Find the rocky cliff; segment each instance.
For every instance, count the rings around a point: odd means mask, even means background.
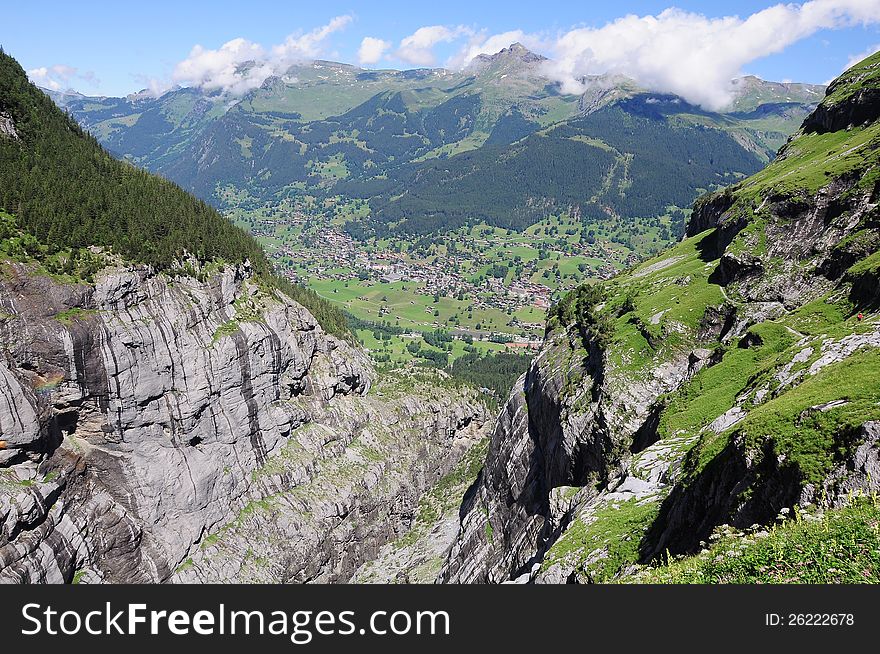
[[[0,580],[8,582],[149,582],[211,580],[344,581],[383,545],[408,529],[420,496],[450,470],[478,438],[484,410],[474,392],[444,386],[443,374],[404,372],[377,385],[375,374],[361,351],[325,333],[305,309],[282,294],[263,288],[244,265],[214,266],[200,277],[157,274],[147,267],[109,267],[98,273],[94,284],[60,282],[23,264],[5,264],[0,290]]]
[[[439,578],[448,582],[598,582],[627,578],[640,563],[699,550],[720,524],[738,528],[770,524],[781,513],[809,505],[841,506],[855,494],[880,489],[880,316],[880,258],[878,89],[880,85],[880,54],[847,71],[768,168],[731,188],[703,197],[695,206],[686,238],[672,249],[601,286],[585,286],[567,296],[551,314],[545,346],[510,397],[495,426],[483,470],[461,505],[460,530]]]

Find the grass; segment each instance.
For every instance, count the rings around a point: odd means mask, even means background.
[[[764,236],[768,220],[781,220],[759,209],[767,198],[808,199],[835,180],[856,172],[859,180],[854,188],[855,192],[870,191],[880,175],[880,121],[867,126],[824,133],[798,133],[784,147],[780,156],[761,171],[742,182],[722,192],[733,197],[734,202],[727,214],[744,216],[749,224],[739,235],[728,250],[732,252],[746,251],[760,255],[766,252],[767,244]],[[848,100],[861,88],[868,86],[876,87],[880,78],[880,58],[874,55],[846,72],[831,94],[823,100],[823,106],[832,107]]]
[[[824,100],[822,104],[828,106],[838,105],[846,101],[859,91],[867,87],[877,88],[880,84],[880,55],[873,54],[845,71],[836,82],[835,87],[832,91]]]
[[[622,580],[627,583],[694,584],[774,584],[787,583],[810,584],[838,584],[877,583],[880,579],[880,508],[876,497],[855,499],[844,508],[818,512],[796,513],[793,519],[766,529],[744,533],[727,528],[717,531],[716,543],[700,554],[676,559]]]
[[[772,442],[774,455],[797,467],[804,482],[820,483],[830,470],[855,444],[855,435],[863,422],[880,419],[880,352],[869,350],[856,353],[843,361],[829,365],[794,388],[752,409],[742,422],[721,434],[705,433],[689,456],[686,466],[689,479],[699,474],[724,448],[733,436],[741,436],[748,451],[758,452],[767,440]],[[845,404],[823,411],[814,408],[836,400],[843,400]]]
[[[558,563],[575,564],[579,572],[585,574],[595,583],[609,582],[626,566],[638,561],[641,537],[656,517],[659,510],[659,502],[650,499],[635,500],[613,503],[598,509],[587,524],[580,516],[576,518],[564,534],[547,552],[542,567],[543,571]]]
[[[179,573],[191,568],[194,566],[194,560],[190,557],[183,562],[175,569],[175,573]]]
[[[747,416],[738,431],[746,436],[748,445],[756,447],[766,438],[773,439],[776,454],[785,454],[792,463],[797,465],[807,481],[820,482],[828,472],[843,448],[851,445],[849,438],[865,421],[880,419],[880,353],[875,350],[857,353],[843,361],[831,365],[786,393],[757,407]],[[835,400],[844,400],[846,405],[820,412],[812,408]]]
[[[56,321],[68,326],[76,322],[84,319],[95,312],[91,310],[74,307],[57,313],[54,317]]]
[[[232,521],[225,524],[216,531],[205,536],[202,540],[199,549],[204,550],[212,546],[221,545],[228,534],[233,533],[236,529],[240,528],[244,520],[249,516],[258,512],[267,512],[273,510],[273,502],[276,496],[271,495],[261,499],[253,500],[247,503],[242,509],[238,511],[235,517]]]
[[[868,127],[821,134],[817,133],[800,135],[786,146],[785,157],[776,160],[762,171],[751,177],[741,186],[741,193],[753,197],[791,193],[813,194],[832,180],[854,169],[865,169],[877,164],[880,155],[877,146],[880,135],[880,124],[875,123]]]
[[[805,371],[822,353],[821,343],[874,328],[855,319],[853,307],[840,290],[813,301],[775,321],[768,320],[751,327],[746,340],[721,346],[714,337],[702,344],[696,336],[707,309],[730,301],[720,287],[708,281],[718,262],[704,260],[699,246],[706,233],[687,240],[606,284],[607,300],[595,310],[612,319],[614,328],[609,355],[610,371],[625,383],[642,373],[650,374],[660,363],[699,347],[715,347],[720,363],[703,369],[666,398],[658,430],[665,437],[696,434],[731,407],[741,404],[748,412],[742,422],[720,434],[705,432],[687,457],[683,483],[690,483],[725,452],[734,437],[756,467],[766,449],[782,466],[794,468],[799,484],[820,483],[833,467],[850,456],[864,422],[880,419],[880,351],[862,350],[811,375]],[[854,193],[871,187],[880,158],[880,127],[876,125],[833,133],[798,135],[786,148],[785,156],[732,189],[734,205],[729,214],[747,221],[727,252],[763,256],[767,267],[774,268],[783,262],[766,257],[770,245],[766,233],[771,220],[781,224],[787,219],[759,208],[766,197],[810,198],[834,180],[856,171],[860,175]],[[791,527],[796,542],[788,552],[789,541],[780,540],[750,560],[739,552],[716,552],[700,560],[698,581],[756,581],[745,568],[750,565],[771,580],[830,581],[878,580],[877,502],[848,509],[839,515],[829,513]],[[656,515],[656,506],[632,504],[599,508],[595,514],[578,517],[545,556],[544,570],[556,563],[572,564],[593,581],[607,581],[638,557],[639,536]],[[841,243],[840,247],[862,259],[847,271],[848,279],[877,280],[880,263],[875,241]],[[790,370],[801,373],[796,385],[780,389],[775,374],[801,350],[809,346],[808,358]],[[825,549],[814,529],[818,522],[838,539]],[[870,529],[869,547],[862,547],[854,532]],[[760,387],[772,391],[759,401],[745,394]],[[769,564],[776,556],[783,560],[778,569]],[[812,559],[820,563],[818,571],[808,570]],[[750,542],[756,553],[763,535]]]
[[[761,339],[761,345],[748,348],[734,346],[726,349],[720,362],[698,372],[690,381],[669,397],[669,405],[662,415],[659,430],[663,436],[675,436],[683,433],[694,434],[735,405],[736,397],[748,386],[751,379],[762,372],[773,369],[780,359],[780,355],[796,340],[782,325],[764,322],[751,328],[748,334]]]
[[[229,320],[218,326],[212,337],[212,343],[215,343],[222,338],[234,334],[239,331],[242,322],[258,322],[262,320],[263,313],[271,299],[269,295],[270,289],[250,287],[247,292],[241,294],[232,304],[235,311],[235,318]]]
[[[475,132],[462,139],[452,143],[439,146],[419,157],[413,159],[413,162],[420,162],[444,156],[449,157],[465,152],[477,149],[483,145],[488,137],[488,133],[482,132]]]
[[[848,274],[853,277],[858,277],[867,274],[873,274],[875,278],[876,278],[880,269],[880,250],[874,252],[869,256],[861,260],[848,269]]]
[[[230,336],[239,331],[240,326],[237,320],[229,320],[219,326],[215,331],[212,337],[212,343],[215,343],[224,337]]]
[[[636,314],[647,323],[659,312],[665,310],[660,323],[674,321],[693,329],[697,327],[707,307],[722,304],[724,297],[719,286],[707,281],[716,264],[708,264],[700,256],[698,248],[703,239],[709,237],[709,231],[699,235],[686,239],[672,249],[640,266],[629,277],[631,287],[633,280],[641,296],[637,302]],[[672,262],[650,273],[651,266]]]
[[[482,334],[501,333],[522,334],[526,330],[509,325],[514,315],[495,308],[470,308],[473,304],[473,297],[460,300],[444,296],[435,301],[433,296],[420,292],[416,284],[409,282],[364,282],[321,279],[312,277],[307,284],[321,297],[339,305],[359,319],[373,321],[387,321],[395,326],[416,331],[431,331],[438,328],[450,329],[458,327]],[[543,321],[543,312],[535,308],[518,313],[522,320],[539,323]],[[480,324],[480,330],[475,329]]]
[[[825,296],[802,306],[785,317],[782,322],[801,333],[811,336],[826,335],[832,337],[844,337],[859,328],[855,318],[847,319],[852,310],[848,303]]]
[[[103,253],[95,253],[88,249],[78,249],[64,248],[55,250],[40,242],[32,235],[19,229],[15,217],[0,209],[0,261],[9,261],[26,264],[33,274],[45,275],[63,283],[90,283],[94,281],[94,275],[109,262],[109,257]]]
[[[723,304],[724,296],[719,286],[708,281],[717,263],[702,261],[699,250],[700,242],[709,235],[708,231],[684,240],[663,254],[648,260],[606,284],[608,296],[604,311],[613,321],[613,334],[610,355],[616,371],[642,372],[683,349],[697,346],[696,331],[708,307]]]

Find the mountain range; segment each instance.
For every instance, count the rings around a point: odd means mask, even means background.
[[[822,96],[823,86],[770,83],[751,77],[735,80],[733,104],[722,114],[704,110],[676,96],[652,92],[619,75],[584,78],[585,93],[565,96],[543,73],[544,58],[516,43],[494,55],[480,55],[464,69],[368,70],[334,62],[316,61],[296,65],[240,98],[193,88],[176,88],[156,98],[142,92],[122,99],[52,94],[58,103],[115,155],[167,177],[224,210],[241,204],[244,197],[255,203],[276,202],[295,193],[369,200],[371,213],[351,234],[432,233],[479,222],[522,229],[551,213],[572,209],[589,221],[600,221],[610,214],[626,219],[653,219],[666,213],[669,206],[686,208],[700,192],[724,185],[761,168]]]

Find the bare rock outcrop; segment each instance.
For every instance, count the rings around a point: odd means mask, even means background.
[[[337,519],[318,519],[306,525],[295,518],[307,512],[332,514],[326,507],[299,504],[267,529],[292,541],[302,537],[299,562],[309,575],[275,575],[272,580],[342,579],[408,521],[419,495],[466,449],[484,412],[475,394],[449,392],[444,400],[423,404],[421,397],[401,390],[392,397],[375,396],[375,373],[361,350],[324,332],[306,309],[281,294],[259,290],[246,266],[227,266],[201,282],[191,277],[169,277],[142,267],[105,268],[93,285],[60,283],[15,264],[0,284],[0,430],[0,580],[16,582],[155,582],[195,579],[174,571],[204,550],[206,540],[268,496],[279,497],[311,483],[322,483],[325,498],[337,496]],[[379,425],[397,437],[375,448],[383,456],[426,460],[402,470],[385,465],[370,466],[370,482],[321,478],[322,471],[352,457],[351,444]],[[345,515],[362,505],[361,528],[370,531],[365,521],[378,521],[346,564],[323,569],[346,542]],[[400,513],[393,520],[379,508],[397,502]],[[209,568],[225,578],[235,578],[235,567]],[[267,549],[258,556],[281,555]]]

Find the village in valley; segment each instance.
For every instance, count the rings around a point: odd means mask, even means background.
[[[543,337],[547,310],[564,293],[587,279],[605,280],[636,261],[636,255],[619,244],[590,236],[576,218],[562,216],[542,221],[521,233],[481,224],[440,235],[359,241],[346,232],[345,223],[368,210],[365,204],[333,198],[320,201],[310,197],[297,196],[277,203],[229,212],[232,218],[250,230],[265,246],[278,271],[293,282],[308,287],[326,299],[339,304],[360,322],[358,333],[366,348],[379,362],[398,363],[415,355],[424,355],[440,344],[452,359],[470,351],[536,351]],[[425,333],[443,334],[443,339],[428,338],[420,350],[412,344],[421,341]]]

